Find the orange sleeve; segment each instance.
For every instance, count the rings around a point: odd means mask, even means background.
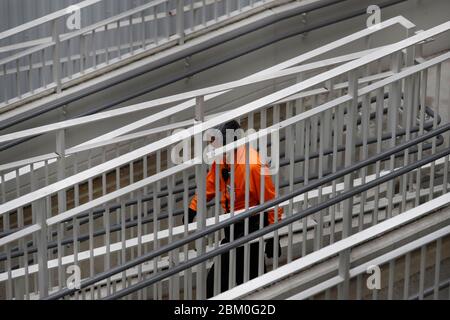
[[[206,177],[206,202],[209,202],[215,195],[215,169],[216,163],[214,162],[211,167],[211,168]],[[197,194],[195,194],[191,201],[189,208],[193,210],[197,211]]]
[[[274,186],[272,180],[271,175],[268,174],[268,168],[265,164],[263,168],[266,174],[264,175],[261,174],[261,168],[262,166],[258,160],[258,164],[252,165],[252,179],[254,183],[253,186],[255,193],[258,197],[259,202],[261,198],[261,178],[264,178],[264,201],[266,201],[274,199],[276,195]],[[269,224],[273,224],[275,221],[274,212],[274,208],[268,211]],[[282,214],[283,210],[279,206],[278,211],[278,221],[282,220]]]

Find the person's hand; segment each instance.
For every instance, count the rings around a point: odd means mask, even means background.
[[[188,223],[192,223],[197,213],[196,211],[190,208],[189,207],[188,216]],[[182,222],[184,225],[184,214],[182,218]]]
[[[274,239],[272,238],[270,238],[266,240],[265,251],[266,256],[270,259],[273,258],[274,252]],[[281,248],[279,240],[278,243],[278,257],[281,257]]]

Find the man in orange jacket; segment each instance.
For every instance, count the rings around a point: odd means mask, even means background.
[[[267,165],[263,164],[257,151],[249,147],[250,178],[249,185],[249,207],[260,204],[261,196],[261,178],[265,179],[264,182],[264,201],[270,200],[275,197],[275,191],[271,177],[268,173],[268,169]],[[246,184],[245,180],[246,160],[246,147],[242,146],[235,150],[234,160],[235,178],[235,194],[234,211],[245,209],[245,192]],[[221,196],[221,204],[226,213],[230,212],[230,166],[224,156],[224,164],[219,164],[220,180],[219,184]],[[228,290],[229,264],[229,254],[228,252],[221,255],[221,287],[220,292]],[[251,279],[258,276],[258,265],[259,247],[257,242],[250,245],[250,270],[249,275]],[[215,195],[215,182],[216,162],[214,162],[206,178],[206,201],[212,200]],[[244,247],[240,247],[236,249],[236,285],[243,283],[244,267]],[[234,120],[224,124],[217,129],[222,133],[223,141],[223,145],[227,145],[227,137],[234,136],[234,132],[240,129],[239,124]],[[212,297],[214,293],[214,264],[207,275],[207,298]],[[195,195],[190,203],[189,212],[189,222],[193,222],[197,209],[197,196]],[[259,214],[249,218],[249,233],[253,232],[259,229]],[[234,239],[244,236],[244,221],[234,224]],[[275,223],[274,211],[273,209],[268,212],[264,213],[264,226]],[[265,253],[268,258],[273,258],[273,238],[266,240]],[[224,228],[225,236],[221,243],[226,243],[230,241],[230,227]],[[278,220],[281,220],[282,211],[279,207],[278,214]],[[278,255],[281,256],[281,248],[278,242]],[[266,171],[266,175],[261,175],[263,169]],[[264,271],[267,269],[264,263]]]

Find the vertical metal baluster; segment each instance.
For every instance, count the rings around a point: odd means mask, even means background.
[[[109,35],[113,33],[109,32],[109,24],[106,24],[105,27],[104,41],[105,43],[105,61],[106,65],[109,65],[110,57],[110,49],[109,45],[110,41],[110,37]],[[113,45],[113,42],[110,44]]]
[[[223,161],[221,160],[224,156],[220,155],[216,157],[214,170],[215,180],[215,208],[214,206],[215,211],[214,218],[215,216],[214,222],[215,224],[219,223],[219,218],[221,207],[221,195],[220,186],[221,182],[220,173],[220,168]],[[219,255],[214,258],[214,296],[222,292],[221,271],[221,255]],[[214,235],[214,249],[217,249],[219,247],[220,239],[220,231],[216,231]]]
[[[104,263],[104,267],[105,271],[110,269],[111,267],[111,238],[110,233],[111,235],[110,226],[110,209],[108,205],[105,205],[104,214],[104,219],[105,235],[105,245],[106,249]],[[109,279],[106,279],[106,294],[109,295],[111,294],[111,278],[107,278]]]
[[[12,269],[11,253],[10,244],[6,244],[4,248],[5,248],[6,257],[5,270],[7,272],[6,289],[6,299],[10,300],[13,299]],[[3,227],[5,232],[9,231],[10,229],[10,213],[6,213],[4,216],[3,221]],[[5,203],[4,176],[3,172],[1,176],[2,178],[2,203]]]
[[[77,238],[78,237],[79,229],[79,222],[77,217],[72,218],[73,230],[73,246],[74,262],[74,266],[79,266],[78,257],[79,246]],[[79,184],[75,184],[74,187],[74,207],[78,207],[80,203],[79,202]],[[78,154],[74,154],[73,157],[74,157],[73,164],[73,170],[74,174],[78,174]],[[77,290],[75,293],[75,300],[79,300],[79,293]]]
[[[18,59],[14,62],[16,62],[16,91],[17,93],[16,97],[20,99],[21,97],[22,99],[22,92],[20,84],[21,83],[20,74],[20,59]]]
[[[41,66],[38,69],[38,83],[39,83],[41,88],[46,88],[47,86],[47,81],[45,81],[45,50],[43,49],[39,51],[39,54],[38,61],[42,61],[42,64],[37,63]]]
[[[86,42],[86,38],[84,34],[80,35],[80,73],[83,75],[86,68],[85,63],[85,54]]]
[[[141,42],[142,42],[141,46],[144,51],[146,48],[146,32],[145,15],[145,9],[143,12],[142,10],[140,14],[141,16],[141,33],[142,37]],[[145,290],[144,291],[145,293]]]
[[[324,127],[324,138],[322,150],[326,150],[326,154],[324,154],[324,160],[323,165],[321,171],[322,175],[327,175],[330,171],[332,167],[332,157],[330,153],[333,149],[332,135],[333,129],[333,123],[332,119],[334,110],[330,109],[325,111],[324,118],[324,124],[320,124]],[[321,228],[322,232],[321,241],[321,247],[325,246],[325,241],[326,237],[325,235],[324,228],[329,227],[330,225],[331,212],[332,210],[330,206],[329,208],[325,209],[323,213]],[[328,94],[326,94],[326,101],[328,102],[334,99],[333,81],[331,80],[326,83],[326,87],[328,90]],[[329,194],[325,196],[325,199],[329,199]],[[325,217],[329,220],[325,222]]]
[[[36,212],[36,216],[37,222],[41,228],[38,232],[38,239],[37,243],[38,255],[38,270],[39,298],[41,299],[48,296],[49,288],[48,278],[49,279],[47,260],[47,222],[46,224],[47,215],[46,211],[51,209],[46,206],[47,202],[46,198],[35,201],[32,204],[32,210]]]
[[[400,94],[401,87],[398,81],[390,84],[389,87],[389,98],[388,107],[389,131],[391,136],[390,143],[390,148],[395,147],[396,143],[396,137],[398,117],[398,111],[400,102],[401,92]],[[394,189],[394,178],[387,183],[387,196],[388,202],[387,213],[387,217],[390,218],[393,216],[393,199],[395,190]],[[402,52],[398,52],[393,54],[391,58],[391,68],[394,73],[400,72],[401,68],[402,58]],[[389,171],[392,172],[395,167],[395,155],[391,155],[389,163]]]
[[[55,19],[52,23],[52,39],[54,43],[53,56],[53,80],[56,85],[56,93],[60,93],[62,88],[61,85],[61,66],[60,41],[60,37],[58,31],[58,27],[59,19]]]
[[[419,300],[423,300],[424,296],[425,275],[426,269],[426,245],[424,245],[421,247],[420,256],[420,265],[419,284]]]
[[[45,186],[48,186],[50,181],[49,168],[48,169],[49,164],[49,160],[45,160],[44,172],[45,178]],[[46,212],[47,216],[46,217],[47,219],[51,217],[52,216],[51,203],[51,197],[46,197],[45,199],[46,203],[45,205],[47,209]],[[50,228],[47,228],[47,239],[52,239],[52,232]],[[49,286],[52,287],[53,277],[49,277]],[[55,283],[59,279],[54,279]],[[50,255],[51,257],[51,252]]]
[[[118,59],[120,60],[122,58],[121,45],[121,33],[120,20],[118,20],[117,23],[117,34],[115,38],[117,39],[117,45]]]
[[[294,181],[295,171],[294,173],[295,161],[294,149],[295,148],[291,147],[295,145],[293,140],[294,132],[294,126],[290,126],[286,128],[286,145],[285,152],[289,159],[288,177],[289,181],[289,192],[293,192],[294,188]],[[287,263],[291,263],[293,256],[292,248],[293,246],[293,224],[290,224],[288,227]],[[286,119],[293,117],[293,102],[287,104],[286,109]],[[289,199],[288,212],[286,213],[286,217],[293,215],[294,206],[293,199]]]
[[[388,284],[388,300],[393,300],[393,295],[395,275],[395,260],[393,259],[389,261],[389,265]]]
[[[11,301],[12,298],[12,292],[13,288],[11,278],[12,280],[12,270],[11,255],[10,244],[5,245],[6,259],[5,267],[7,274],[8,272],[8,277],[6,283],[6,298]],[[5,186],[6,182],[5,180],[5,176],[2,171],[0,175],[2,203],[6,203],[6,195]],[[6,232],[10,230],[10,213],[6,213],[3,217],[3,230]]]
[[[230,166],[230,186],[229,190],[230,190],[229,196],[230,200],[230,217],[234,217],[235,205],[235,162],[236,162],[234,149],[229,150],[229,158],[228,162]],[[236,284],[236,248],[230,250],[229,255],[229,284],[228,289],[233,288]],[[233,223],[230,227],[230,238],[229,240],[231,244],[234,240],[234,232],[235,226]],[[224,187],[227,188],[227,186]]]
[[[35,164],[31,163],[29,167],[30,169],[30,192],[31,192],[35,191],[38,187],[38,186],[35,169]],[[26,286],[26,297],[25,299],[29,300],[30,298],[30,289],[28,281],[28,277],[27,275],[25,284]],[[24,249],[25,260],[26,262],[26,273],[28,273],[28,249],[26,246]],[[31,211],[32,224],[37,223],[37,221],[36,212]],[[32,241],[33,245],[36,245],[37,241],[37,235],[33,233],[32,237]],[[33,262],[37,260],[37,258],[36,254],[31,254],[31,258]],[[34,280],[37,280],[38,277],[34,277]],[[37,286],[37,281],[35,282],[36,288]]]
[[[353,164],[355,160],[355,156],[356,126],[358,98],[358,70],[354,70],[348,73],[348,83],[349,81],[348,93],[353,99],[348,103],[346,120],[345,165],[347,167]],[[343,206],[343,210],[342,223],[343,227],[342,232],[342,238],[346,238],[352,234],[352,223],[353,197],[344,201]],[[351,173],[344,177],[344,190],[347,191],[351,190],[353,186],[355,174]]]
[[[404,279],[403,298],[405,300],[407,300],[409,297],[409,291],[410,275],[411,255],[411,254],[409,251],[405,256],[405,264]]]
[[[121,223],[120,221],[121,229],[121,262],[122,264],[126,263],[127,259],[126,254],[126,209],[125,205],[126,199],[124,198],[120,198],[120,213]],[[125,288],[127,283],[126,274],[126,270],[122,272],[122,288]],[[129,294],[126,298],[130,298]]]
[[[129,164],[129,185],[132,185],[134,182],[134,164],[132,160]],[[130,216],[129,221],[132,222],[135,218],[134,210],[134,206],[130,204],[129,208]],[[134,228],[130,228],[129,233],[129,235],[130,239],[134,238]],[[135,250],[132,248],[130,251],[130,259],[134,259]],[[135,193],[131,192],[129,196],[131,201],[131,199],[135,199]],[[133,145],[131,142],[129,145],[129,151],[130,153],[133,149]],[[131,277],[130,280],[130,285],[131,283]]]
[[[170,16],[171,18],[168,2],[166,2],[164,3],[165,13],[165,30],[167,42],[170,38]]]
[[[32,54],[30,54],[29,56],[28,54],[29,62],[29,69],[27,73],[28,82],[29,90],[30,93],[34,93],[32,77],[32,71],[33,67],[32,58]]]
[[[3,80],[2,84],[4,96],[5,97],[4,102],[6,104],[8,104],[9,98],[8,100],[8,95],[7,82],[8,84],[7,69],[6,64],[3,64],[3,68],[2,66],[3,72]]]
[[[134,54],[134,48],[133,25],[133,20],[132,16],[129,16],[129,32],[130,48],[129,52],[132,54],[130,55]]]
[[[205,143],[203,140],[203,131],[196,124],[195,141],[195,148],[194,153],[199,163],[195,168],[195,172],[197,189],[197,230],[203,230],[206,226],[206,218],[207,214],[206,205],[206,165],[203,160],[203,151],[205,148]],[[197,265],[197,271],[196,296],[197,300],[203,300],[206,296],[206,262]],[[196,97],[195,116],[196,123],[200,123],[204,121],[205,111],[204,96]],[[205,238],[196,239],[197,255],[200,256],[206,253],[206,243]]]
[[[93,210],[89,210],[88,226],[89,238],[89,270],[90,277],[93,277],[95,273],[94,251],[94,227]],[[90,203],[93,199],[93,180],[91,177],[88,181],[88,200]],[[91,149],[88,152],[88,169],[92,168],[92,158]],[[95,285],[93,285],[90,290],[91,294],[91,298],[93,299],[95,294]]]
[[[154,246],[153,250],[157,250],[159,246],[158,235],[159,227],[159,223],[158,216],[161,210],[161,204],[160,200],[157,196],[161,190],[161,182],[157,180],[156,185],[156,191],[154,188],[153,197],[153,205],[154,203],[153,212],[154,217],[153,220]],[[161,281],[154,286],[154,299],[162,299],[162,290]],[[156,173],[159,173],[161,170],[161,152],[159,149],[156,154]],[[159,257],[154,259],[154,273],[156,274],[158,271],[158,265]]]
[[[376,91],[376,132],[377,138],[376,151],[378,155],[382,149],[382,142],[383,120],[384,98],[384,89],[382,88]],[[372,226],[378,223],[379,208],[378,201],[379,203],[380,186],[375,187],[374,204],[374,208],[372,220]],[[380,177],[381,165],[381,161],[377,161],[375,165],[375,177],[378,178]]]
[[[169,243],[172,243],[174,239],[173,234],[173,229],[175,226],[173,213],[174,211],[174,204],[173,187],[175,182],[174,179],[174,175],[167,178],[168,202],[168,239]],[[169,278],[169,300],[179,300],[179,278],[178,274],[177,274]],[[179,251],[180,250],[176,249],[169,252],[169,268],[177,267],[178,263]],[[167,160],[168,167],[172,166],[171,161]]]
[[[424,131],[425,113],[426,94],[427,82],[427,75],[428,73],[426,69],[421,72],[420,87],[420,95],[419,93],[420,99],[420,110],[419,131],[419,135],[422,135]],[[421,170],[419,167],[416,171],[416,191],[415,206],[418,206],[420,203],[421,179]],[[419,143],[418,148],[417,159],[418,161],[422,159],[423,147],[423,143]]]
[[[195,11],[194,4],[194,0],[190,0],[190,17],[191,27],[191,31],[194,31],[195,25],[195,16],[194,9]]]
[[[16,194],[16,198],[19,198],[21,193],[20,192],[20,172],[18,167],[14,172],[15,172],[15,180]],[[23,227],[23,208],[18,208],[16,211],[16,227],[19,228]],[[21,283],[17,280],[13,282],[15,298],[17,299],[19,297],[20,293],[20,289]],[[19,267],[23,265],[24,265],[24,257],[20,257],[17,259]],[[18,241],[19,245],[19,248],[24,247],[23,240],[24,239],[22,239]]]
[[[362,300],[362,276],[360,273],[356,278],[356,300]]]
[[[310,133],[311,127],[309,118],[304,120],[305,126],[305,143],[304,162],[303,166],[304,172],[304,186],[308,185],[309,181],[310,155]],[[302,218],[302,256],[305,256],[307,253],[307,247],[308,221],[308,217]],[[309,192],[305,192],[303,196],[303,210],[306,210],[308,207],[308,202]]]
[[[441,68],[441,63],[436,66],[435,90],[434,95],[435,107],[433,119],[433,130],[437,128],[438,125],[437,120],[439,116],[440,100],[440,90]],[[435,170],[435,162],[432,161],[430,171],[430,181],[429,200],[432,200],[434,197]],[[436,154],[437,137],[432,138],[432,154]]]
[[[259,141],[261,147],[260,153],[262,153],[262,161],[265,162],[261,165],[260,182],[260,203],[265,203],[265,177],[263,174],[265,169],[267,165],[267,136],[262,136]],[[259,253],[258,260],[258,277],[265,273],[265,267],[264,269],[265,264],[264,257],[265,259],[264,246],[264,237],[259,237],[259,244],[258,249]],[[262,130],[266,128],[267,120],[267,110],[265,107],[260,114],[260,129]],[[259,217],[259,229],[264,228],[264,213],[260,213]]]
[[[214,0],[214,7],[213,9],[214,15],[213,17],[216,22],[217,22],[219,17],[218,10],[218,0]]]
[[[140,189],[137,193],[137,236],[138,240],[137,257],[141,257],[143,253],[142,250],[142,218],[143,214],[142,209],[143,209],[142,202],[142,192]],[[141,282],[143,278],[142,277],[142,264],[139,264],[138,269],[138,282]],[[145,289],[138,291],[138,300],[142,300]]]
[[[250,149],[249,144],[246,138],[246,143],[244,147],[245,153],[245,194],[244,198],[245,204],[245,210],[248,210],[249,206],[250,196],[250,155],[249,157]],[[243,269],[244,273],[243,278],[245,282],[249,281],[250,277],[250,247],[248,241],[244,245],[244,267]],[[249,217],[244,220],[244,236],[247,236],[249,232]],[[238,162],[241,159],[237,159]]]
[[[273,270],[277,269],[279,264],[278,249],[279,237],[278,232],[278,228],[274,232],[273,260]],[[276,152],[271,154],[271,159],[277,161],[278,161],[279,157],[279,151],[280,139],[277,130],[272,136],[272,140],[273,138],[272,144],[277,143],[277,148],[272,148],[272,152]],[[277,103],[273,108],[273,124],[276,124],[280,122],[280,107]],[[275,185],[275,198],[279,197],[280,192],[279,191],[279,171],[278,169],[274,175]],[[278,223],[278,215],[279,207],[277,204],[274,208],[274,223]]]
[[[350,257],[350,249],[345,249],[339,253],[339,263],[338,272],[339,276],[343,279],[342,283],[338,286],[338,299],[341,300],[345,300],[349,299],[349,279]]]
[[[68,39],[67,42],[67,60],[68,74],[68,78],[71,79],[73,78],[74,70],[74,60],[72,57],[72,39]]]
[[[93,30],[92,31],[92,37],[91,35],[92,43],[92,52],[93,58],[92,56],[93,64],[93,68],[96,69],[97,69],[97,63],[98,65],[97,56],[97,48],[96,39],[95,35],[96,35],[95,29]]]
[[[22,279],[18,278],[16,281],[15,289],[16,293],[16,299],[23,300],[26,293],[24,292],[28,285],[28,279],[29,275],[28,270],[28,255],[27,244],[26,239],[22,238],[19,241],[19,250],[23,247],[24,254],[19,260],[19,268],[22,264],[25,274]],[[18,222],[17,227],[22,229],[25,225],[24,217],[23,208],[18,208],[17,210]]]
[[[206,13],[206,6],[207,8],[206,0],[202,0],[202,23],[205,28],[207,26]]]
[[[440,275],[441,266],[442,246],[442,238],[436,239],[435,264],[434,286],[433,299],[438,301],[439,297]]]
[[[411,137],[412,112],[414,77],[409,77],[405,79],[405,91],[403,109],[403,113],[407,112],[406,113],[405,122],[405,141],[409,141]],[[402,214],[406,209],[407,192],[408,184],[408,180],[409,174],[402,175],[402,185],[401,183],[402,191],[402,200],[400,209]],[[405,149],[404,154],[404,158],[403,165],[407,166],[410,160],[409,149]]]
[[[65,177],[65,173],[66,163],[65,159],[66,139],[66,134],[64,128],[56,133],[56,152],[58,156],[57,167],[57,181],[62,181]],[[58,223],[56,226],[57,230],[57,234],[58,272],[58,289],[63,288],[65,283],[64,278],[65,274],[62,267],[62,258],[64,255],[64,249],[62,245],[62,241],[64,234],[64,223]],[[66,211],[66,205],[67,201],[66,196],[66,190],[63,190],[57,193],[58,207],[58,214],[61,214]],[[60,115],[60,119],[64,119],[64,110]]]
[[[334,131],[333,138],[333,152],[332,171],[334,174],[337,170],[338,154],[338,149],[339,141],[338,137],[340,137],[341,131],[341,127],[339,126],[341,123],[341,115],[343,108],[338,106],[334,110],[333,133]],[[336,209],[338,208],[338,204],[331,207],[330,228],[330,244],[333,244],[335,240],[335,235]],[[335,179],[332,183],[332,191],[331,195],[333,199],[336,195],[337,180]]]
[[[449,156],[446,156],[444,159],[444,164],[443,183],[443,194],[447,193],[448,189],[448,180],[449,162]],[[446,148],[450,148],[450,141],[449,137],[446,137],[445,142],[445,144]]]
[[[311,116],[311,144],[310,149],[311,153],[316,154],[318,150],[318,118],[317,116],[313,116],[312,118]],[[315,173],[317,172],[318,168],[318,162],[317,158],[312,158],[311,161],[310,167],[310,172]],[[313,96],[313,105],[312,103],[313,108],[318,105],[316,104],[317,96]],[[314,205],[316,201],[313,201]]]
[[[183,215],[184,227],[184,237],[187,237],[189,233],[189,220],[188,222],[189,216],[189,180],[187,170],[184,170],[182,174],[183,184],[183,207],[184,211]],[[184,289],[184,300],[192,300],[192,271],[190,267],[184,271],[183,285]],[[191,142],[186,139],[183,142],[184,146],[183,153],[183,157],[184,161],[189,160],[190,156],[190,152],[187,152],[189,143]],[[186,244],[183,249],[184,256],[184,260],[187,261],[189,260],[189,246],[190,245]]]
[[[319,151],[318,168],[318,179],[321,179],[323,176],[324,160],[325,134],[325,126],[326,128],[325,121],[324,112],[321,112],[319,118],[320,116],[320,124],[317,128],[319,131],[319,146],[318,153]],[[315,230],[315,241],[314,245],[317,251],[319,249],[323,246],[323,233],[324,213],[327,211],[325,210],[319,212],[315,215],[315,219],[317,223]],[[322,186],[321,185],[318,189],[318,196],[317,201],[319,205],[322,201],[323,193]]]
[[[279,134],[277,130],[272,135],[272,140],[272,144],[276,143],[277,148],[272,148],[272,152],[270,156],[272,160],[272,167],[273,165],[273,161],[277,162],[276,168],[279,169],[278,162],[280,158],[279,150],[280,140]],[[278,243],[280,240],[278,234],[278,228],[273,233],[273,240],[274,244],[273,249],[273,270],[277,269],[279,264],[278,251]],[[273,177],[275,181],[275,198],[280,197],[280,177],[279,170],[277,170]],[[280,123],[280,105],[276,104],[273,108],[273,124]],[[274,223],[278,223],[278,212],[280,206],[276,205],[273,210],[274,210]]]
[[[157,45],[158,45],[158,21],[157,6],[154,6],[153,9],[154,18],[153,22],[154,26],[154,35],[153,33],[154,40],[154,44]]]
[[[148,155],[147,155],[143,157],[143,179],[146,179],[148,176]],[[149,198],[146,199],[148,200],[143,203],[144,216],[142,217],[147,221],[149,215],[149,204],[150,200]],[[144,234],[149,234],[149,223],[147,222],[144,225]],[[149,191],[149,187],[146,185],[144,188],[144,196],[148,196],[150,194]],[[150,243],[146,243],[143,248],[144,252],[148,252],[150,249]],[[147,290],[145,290],[144,293],[144,298],[146,301]]]
[[[370,117],[370,94],[366,94],[362,100],[361,125],[362,141],[361,156],[362,160],[368,159],[368,141]],[[364,227],[365,204],[367,196],[367,192],[360,193],[360,210],[358,222],[358,231],[363,231]],[[367,171],[367,167],[363,167],[361,170],[361,185],[364,185],[366,182]]]

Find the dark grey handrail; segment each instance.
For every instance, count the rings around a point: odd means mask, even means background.
[[[400,145],[389,149],[373,156],[300,188],[290,193],[264,203],[232,217],[168,244],[165,246],[134,259],[112,269],[80,282],[80,289],[63,289],[45,298],[47,300],[59,299],[133,267],[208,235],[249,217],[262,212],[290,199],[326,184],[364,167],[384,159],[442,133],[450,130],[450,124],[446,124],[428,133],[422,135]],[[232,249],[248,241],[255,239],[313,213],[324,209],[359,193],[378,185],[435,160],[450,154],[450,148],[436,154],[423,159],[363,185],[355,188],[334,198],[322,203],[317,206],[309,208],[298,214],[288,217],[277,223],[249,234],[244,238],[240,238],[219,248],[178,266],[121,291],[111,297],[118,298],[126,291],[125,295],[132,293],[128,290],[138,290],[160,280],[204,261],[210,258]]]

